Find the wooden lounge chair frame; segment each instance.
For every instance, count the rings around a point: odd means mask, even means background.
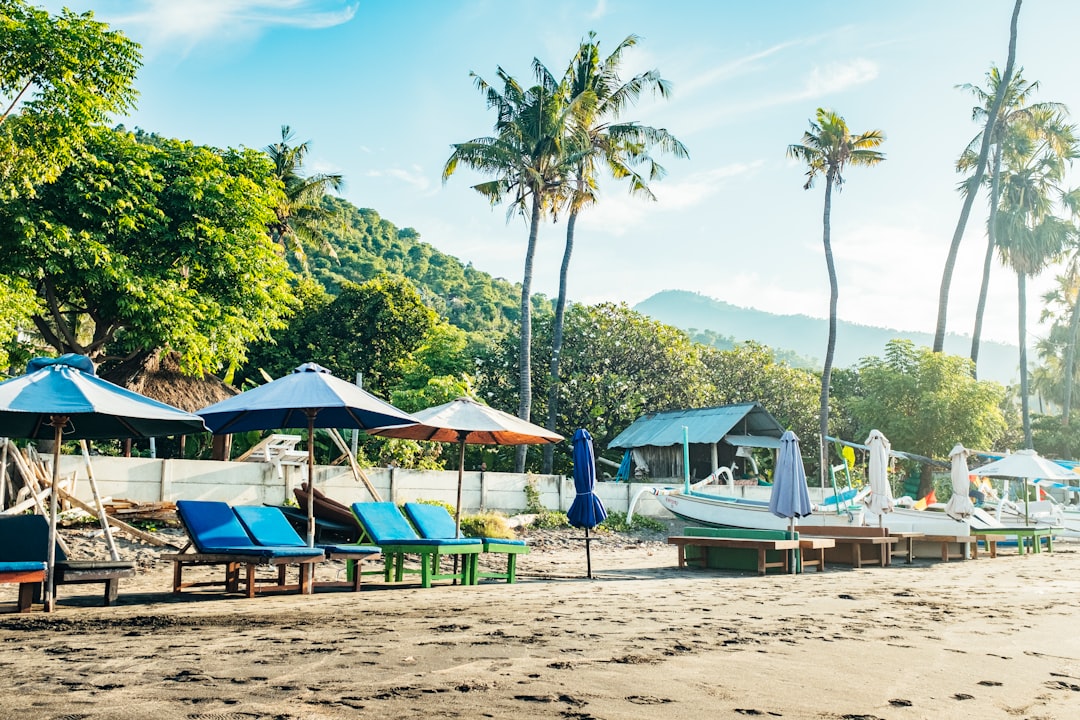
[[[28,612],[31,608],[36,590],[40,587],[46,578],[46,562],[0,562],[0,583],[19,583],[17,606],[17,612]]]

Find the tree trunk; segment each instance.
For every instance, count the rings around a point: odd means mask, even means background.
[[[1072,310],[1070,321],[1070,329],[1065,361],[1065,371],[1063,394],[1064,394],[1062,419],[1063,425],[1068,426],[1070,422],[1071,402],[1072,389],[1075,370],[1075,359],[1078,331],[1080,331],[1080,291],[1078,291]]]
[[[1030,420],[1029,395],[1029,388],[1027,364],[1026,329],[1026,274],[1018,271],[1018,292],[1019,358],[1021,405],[1025,448],[1029,449],[1033,448],[1032,430]]]
[[[826,438],[828,434],[829,404],[831,373],[836,339],[837,317],[838,286],[831,245],[830,229],[831,199],[833,184],[833,177],[831,172],[827,175],[823,219],[823,244],[830,285],[829,329],[827,347],[824,364],[820,396],[820,466],[821,487],[825,489],[828,476],[828,446]]]
[[[541,204],[539,196],[534,189],[528,243],[526,253],[521,295],[521,334],[519,352],[519,408],[518,417],[530,421],[532,400],[531,395],[531,336],[532,332],[531,313],[531,286],[534,258],[541,213]],[[515,456],[515,472],[520,473],[524,472],[527,446],[519,444]]]
[[[997,119],[1014,68],[1017,33],[1017,22],[1022,0],[1016,0],[1011,20],[1008,58],[1005,70],[996,90],[994,100],[991,106],[983,136],[976,169],[971,181],[971,187],[965,197],[960,216],[951,243],[944,269],[939,295],[939,307],[933,347],[933,352],[942,352],[944,340],[950,287],[959,247],[974,200],[982,180]]]
[[[561,384],[560,372],[561,352],[564,336],[564,325],[567,296],[568,273],[573,249],[577,210],[573,209],[568,218],[564,253],[560,273],[560,283],[553,324],[553,330],[548,397],[548,411],[546,429],[556,432]],[[550,475],[553,471],[554,444],[546,444],[543,449],[543,472]]]
[[[995,151],[991,185],[991,198],[988,225],[988,242],[983,265],[983,272],[979,298],[976,311],[970,356],[973,366],[973,375],[977,380],[977,366],[982,327],[987,297],[994,250],[996,246],[996,221],[1000,191],[1001,152],[999,148]]]

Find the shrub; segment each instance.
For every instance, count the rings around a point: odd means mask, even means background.
[[[627,514],[620,511],[611,511],[605,520],[599,527],[614,532],[628,532],[632,530],[658,531],[664,531],[665,527],[662,523],[654,519],[640,515],[635,515],[631,523],[627,523]]]
[[[515,535],[505,516],[493,512],[485,512],[480,514],[463,517],[461,521],[461,530],[463,535],[467,537],[481,537],[513,539]]]
[[[531,527],[541,529],[556,529],[569,527],[569,522],[565,513],[561,511],[542,510],[536,514],[536,518]]]
[[[524,491],[526,498],[526,505],[525,512],[529,514],[535,514],[540,515],[548,511],[542,504],[540,498],[540,493],[536,485],[535,480],[530,479],[524,486]]]

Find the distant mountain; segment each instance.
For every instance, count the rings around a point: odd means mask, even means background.
[[[828,320],[801,315],[780,315],[753,309],[740,307],[696,293],[667,289],[633,306],[635,310],[664,323],[687,330],[708,331],[732,338],[739,342],[750,340],[809,359],[817,369],[822,366],[828,331]],[[887,342],[898,338],[909,339],[918,346],[933,346],[931,333],[911,332],[863,325],[839,320],[837,328],[835,367],[850,367],[866,356],[882,356]],[[980,346],[979,377],[1007,384],[1018,382],[1018,347],[1002,343],[983,341]],[[970,336],[947,334],[945,342],[945,352],[966,357],[970,352]]]

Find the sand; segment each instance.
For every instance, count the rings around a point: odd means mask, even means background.
[[[522,579],[515,585],[488,581],[474,588],[444,584],[428,589],[369,583],[359,594],[337,591],[308,596],[268,594],[252,600],[210,592],[172,596],[170,567],[161,563],[122,583],[119,606],[95,607],[98,586],[62,588],[56,613],[0,614],[0,717],[56,720],[178,718],[195,720],[377,718],[721,718],[743,716],[798,718],[1074,718],[1080,716],[1080,544],[1058,543],[1053,553],[1018,556],[1014,550],[973,561],[930,562],[855,570],[839,566],[795,576],[676,569],[676,550],[661,543],[609,539],[593,547],[594,580],[587,580],[581,543],[547,541],[521,560]],[[2,586],[0,601],[13,599],[13,587]]]

